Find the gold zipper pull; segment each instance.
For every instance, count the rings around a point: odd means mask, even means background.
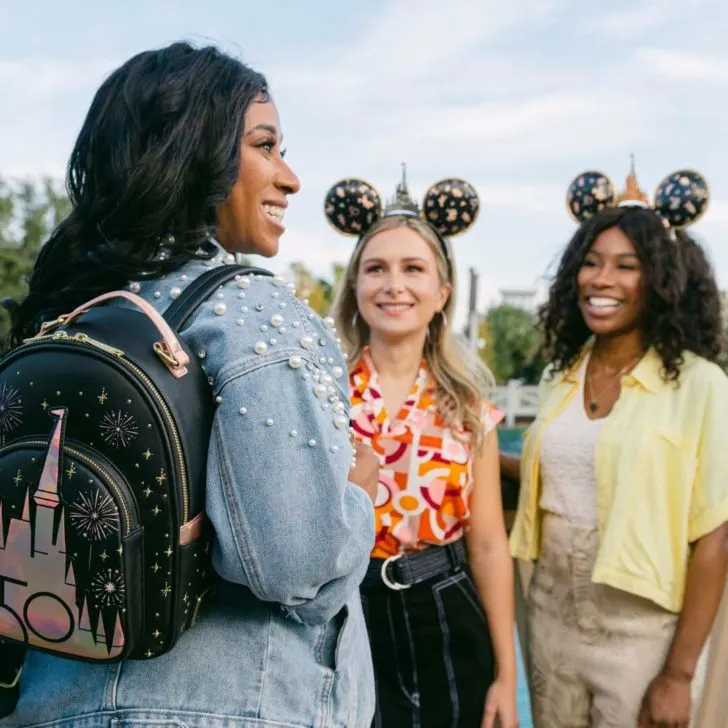
[[[77,333],[72,338],[76,341],[93,346],[105,352],[114,356],[120,357],[124,356],[124,351],[115,347],[106,344],[90,337],[86,334],[82,333]]]

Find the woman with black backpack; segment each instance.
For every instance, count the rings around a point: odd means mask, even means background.
[[[114,72],[98,90],[71,156],[67,181],[74,209],[44,246],[31,277],[29,295],[13,313],[12,350],[0,363],[0,632],[9,647],[27,646],[17,706],[0,726],[171,726],[197,728],[369,727],[374,703],[371,661],[358,593],[374,540],[372,499],[377,487],[377,458],[349,443],[346,365],[330,320],[322,321],[279,277],[235,266],[236,253],[277,254],[288,196],[299,191],[299,180],[285,162],[279,118],[263,76],[218,50],[179,44],[137,55]]]

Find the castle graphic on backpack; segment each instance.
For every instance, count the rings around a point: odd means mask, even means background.
[[[0,362],[0,639],[69,658],[100,662],[153,658],[170,650],[184,630],[192,626],[211,584],[210,537],[204,513],[207,452],[215,406],[205,372],[178,335],[199,306],[220,286],[235,277],[271,274],[262,270],[224,264],[193,281],[162,317],[149,303],[125,290],[100,296],[63,317],[43,325],[40,334],[8,353]],[[119,297],[129,300],[134,307],[102,305]]]

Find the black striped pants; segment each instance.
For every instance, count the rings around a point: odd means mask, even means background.
[[[382,583],[362,586],[362,598],[373,656],[377,697],[377,706],[372,728],[480,728],[486,693],[494,678],[494,658],[484,612],[472,580],[466,570],[460,570],[401,591],[392,591]]]

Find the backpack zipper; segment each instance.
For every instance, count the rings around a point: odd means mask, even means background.
[[[133,523],[129,505],[129,498],[117,481],[117,477],[101,466],[95,461],[80,451],[68,445],[63,445],[63,452],[81,462],[109,485],[117,496],[117,501],[121,506],[124,530],[123,537],[128,536],[131,532]],[[10,451],[27,447],[47,447],[48,441],[39,439],[31,439],[29,440],[21,440],[10,445],[0,448],[0,456]]]
[[[91,338],[81,332],[70,336],[65,330],[48,335],[39,335],[26,340],[15,352],[27,346],[45,343],[49,341],[78,343],[101,351],[112,356],[124,366],[134,372],[145,384],[158,404],[172,436],[177,464],[180,476],[182,496],[182,526],[190,520],[189,511],[189,486],[181,439],[177,426],[165,401],[152,381],[140,368],[127,359],[123,350],[108,345]]]

